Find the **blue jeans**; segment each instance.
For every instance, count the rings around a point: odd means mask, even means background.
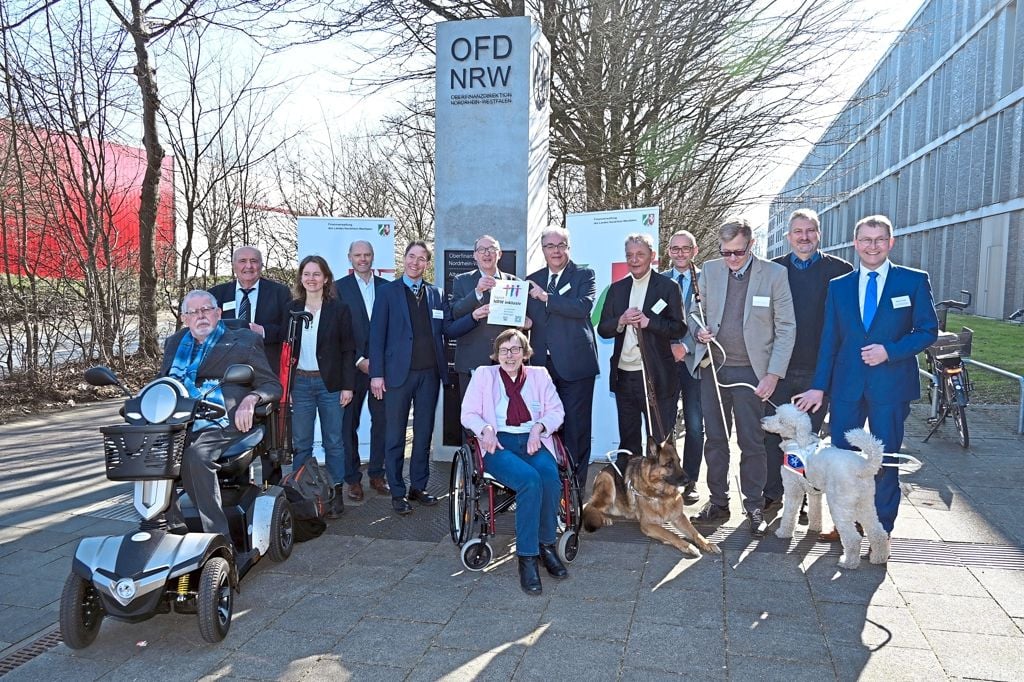
[[[294,454],[293,463],[293,470],[297,470],[312,453],[315,417],[319,414],[322,440],[327,468],[334,483],[341,483],[344,476],[344,449],[342,437],[343,408],[340,404],[340,391],[331,392],[326,389],[322,378],[303,376],[296,374],[292,390],[292,430]]]
[[[550,452],[544,447],[532,456],[527,454],[527,442],[530,434],[517,434],[498,432],[498,440],[504,449],[484,456],[484,468],[504,485],[516,491],[516,546],[518,556],[539,556],[539,543],[547,545],[554,544],[556,539],[557,513],[561,496],[561,485],[556,461]]]
[[[696,483],[698,479],[704,450],[704,428],[701,398],[701,379],[692,377],[684,362],[676,362],[679,378],[683,417],[685,428],[685,436],[682,460],[682,467],[690,482]]]

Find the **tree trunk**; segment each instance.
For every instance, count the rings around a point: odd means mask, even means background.
[[[159,140],[156,118],[160,102],[155,72],[151,65],[147,46],[149,39],[144,12],[140,0],[131,0],[132,23],[129,29],[132,37],[137,61],[134,72],[139,84],[142,97],[143,117],[143,143],[146,154],[146,170],[142,181],[139,217],[139,351],[145,356],[158,358],[159,352],[157,333],[156,306],[157,281],[155,262],[155,241],[156,221],[164,150]]]

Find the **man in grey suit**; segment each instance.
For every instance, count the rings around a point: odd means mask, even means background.
[[[217,532],[230,539],[229,525],[222,508],[216,461],[223,450],[252,428],[255,408],[259,405],[280,400],[283,387],[268,365],[260,336],[249,329],[226,329],[221,320],[221,311],[214,296],[207,291],[195,290],[187,293],[181,304],[181,317],[186,326],[168,338],[165,343],[163,360],[159,376],[170,376],[182,382],[193,398],[214,387],[229,366],[236,364],[247,364],[253,366],[255,377],[251,388],[228,383],[211,392],[206,399],[223,404],[227,415],[219,422],[207,423],[202,430],[194,431],[182,455],[181,472],[183,486],[195,504],[205,532]]]
[[[381,495],[390,495],[385,473],[385,454],[384,450],[385,430],[384,403],[369,394],[369,335],[371,318],[377,289],[388,281],[373,274],[374,253],[372,244],[364,240],[357,240],[350,244],[348,256],[354,272],[335,281],[334,285],[339,299],[349,307],[357,359],[353,399],[344,411],[342,423],[342,436],[345,449],[345,466],[344,481],[348,488],[347,494],[350,499],[361,501],[364,497],[360,468],[359,441],[358,433],[363,405],[367,398],[371,422],[370,453],[367,471],[371,488]]]
[[[694,235],[688,231],[682,230],[672,234],[667,251],[674,266],[662,274],[678,282],[682,292],[684,318],[688,323],[686,335],[671,345],[678,372],[682,407],[677,416],[677,434],[680,417],[685,429],[685,437],[682,460],[682,466],[689,481],[683,491],[684,503],[691,505],[700,501],[696,489],[704,447],[704,432],[700,390],[700,369],[696,362],[694,352],[697,345],[694,335],[695,327],[689,323],[691,314],[696,307],[694,296],[696,288],[692,279],[695,274],[699,275],[699,269],[692,265],[699,250]]]
[[[499,280],[516,278],[497,269],[502,253],[499,241],[487,234],[478,238],[474,244],[474,260],[478,266],[475,270],[458,275],[453,280],[451,298],[452,318],[457,319],[469,314],[478,322],[486,319],[489,312],[490,292]],[[492,364],[491,355],[496,336],[509,327],[482,322],[456,341],[455,368],[458,374],[460,397],[464,397],[472,372],[479,366]]]
[[[762,537],[767,529],[763,514],[763,492],[766,480],[766,453],[760,420],[765,414],[764,403],[775,391],[778,381],[785,376],[795,342],[796,332],[795,315],[786,270],[783,266],[758,258],[753,252],[754,240],[750,224],[745,219],[729,219],[719,230],[719,251],[723,258],[705,262],[698,283],[705,305],[707,328],[697,330],[695,360],[699,364],[711,348],[719,386],[715,382],[715,371],[702,371],[701,386],[706,435],[705,454],[710,500],[693,520],[699,524],[723,521],[729,518],[729,434],[734,420],[741,452],[740,481],[743,503],[752,535]]]

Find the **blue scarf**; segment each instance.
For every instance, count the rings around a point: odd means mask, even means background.
[[[218,343],[226,329],[223,322],[218,322],[217,326],[199,347],[193,359],[193,349],[196,343],[191,333],[186,333],[180,342],[168,375],[181,381],[188,391],[190,397],[196,399],[219,382],[220,378],[209,378],[197,385],[198,370],[210,349]],[[226,427],[229,423],[226,415],[216,421],[198,420],[193,424],[193,431],[199,431],[212,426]],[[218,387],[206,396],[207,401],[223,406],[225,405],[222,390]]]

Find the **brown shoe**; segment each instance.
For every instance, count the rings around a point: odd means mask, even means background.
[[[840,542],[840,535],[837,528],[833,527],[831,531],[827,533],[820,533],[818,536],[818,542]],[[861,536],[865,535],[862,527],[859,522],[854,524],[858,532]]]
[[[369,486],[380,495],[385,496],[390,496],[390,489],[386,481],[383,477],[371,477],[369,481]]]
[[[819,533],[818,538],[819,542],[840,542],[840,536],[837,528],[833,527],[832,531],[825,533],[826,532]]]
[[[364,491],[361,482],[347,485],[347,496],[354,501],[362,501],[364,498]]]

